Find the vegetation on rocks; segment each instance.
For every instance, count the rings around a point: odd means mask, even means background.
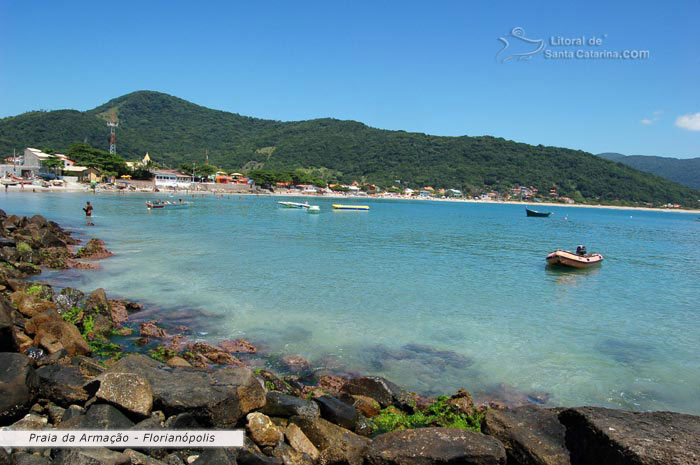
[[[472,416],[460,411],[448,403],[449,397],[441,396],[430,406],[411,414],[402,411],[393,406],[381,410],[380,414],[369,420],[374,434],[379,434],[399,430],[433,426],[455,428],[476,431],[481,431],[481,423],[484,417],[484,412],[474,407]]]

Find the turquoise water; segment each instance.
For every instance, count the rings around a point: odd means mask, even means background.
[[[148,212],[143,203],[152,196],[104,194],[0,194],[0,209],[19,214],[39,213],[75,230],[80,237],[102,237],[116,256],[102,262],[102,271],[44,275],[56,283],[88,290],[103,286],[112,295],[138,299],[150,304],[142,318],[158,318],[166,324],[188,323],[207,341],[243,336],[270,352],[295,354],[339,371],[381,374],[414,391],[440,395],[462,387],[487,396],[532,399],[551,405],[590,404],[640,409],[666,409],[700,414],[699,302],[700,262],[700,221],[692,214],[553,207],[550,219],[526,218],[523,206],[481,204],[364,200],[373,208],[368,212],[333,212],[329,206],[338,200],[314,200],[323,210],[317,215],[277,208],[277,198],[253,197],[198,198],[192,208]],[[545,268],[544,256],[555,248],[573,248],[580,243],[605,256],[605,263],[597,269],[569,273]],[[87,198],[95,204],[95,227],[86,228],[81,209]]]

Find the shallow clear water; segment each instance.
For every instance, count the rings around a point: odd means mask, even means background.
[[[101,237],[117,256],[101,262],[102,271],[41,275],[59,284],[90,290],[102,286],[111,294],[152,303],[144,317],[161,319],[165,324],[188,323],[212,341],[242,336],[272,352],[296,354],[311,360],[314,366],[328,366],[342,371],[380,374],[412,390],[430,394],[447,393],[463,387],[476,392],[536,398],[555,405],[590,404],[642,409],[667,409],[700,414],[700,358],[697,351],[700,338],[700,254],[700,221],[692,214],[552,207],[552,218],[526,218],[523,206],[481,204],[362,200],[372,206],[369,212],[337,212],[330,207],[337,199],[312,200],[323,208],[320,214],[277,208],[278,198],[232,196],[197,198],[192,208],[147,212],[144,203],[153,196],[102,194],[9,194],[0,194],[0,207],[12,214],[42,214],[76,231],[80,237]],[[605,263],[597,269],[569,272],[546,269],[544,258],[554,248],[573,248],[580,243],[605,256]],[[95,227],[86,228],[81,208],[88,198],[95,206]]]

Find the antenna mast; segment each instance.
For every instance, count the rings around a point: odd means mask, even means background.
[[[116,127],[118,127],[118,123],[115,110],[113,110],[111,116],[111,121],[107,123],[107,126],[110,127],[110,140],[109,153],[115,156],[116,152]]]

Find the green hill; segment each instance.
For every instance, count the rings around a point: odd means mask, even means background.
[[[667,157],[635,155],[628,156],[617,153],[602,153],[597,156],[610,160],[622,163],[637,169],[663,177],[692,188],[700,189],[700,158],[682,159]]]
[[[609,203],[679,203],[689,206],[698,206],[699,192],[659,177],[583,152],[558,147],[534,146],[488,136],[476,137],[447,137],[372,128],[358,122],[327,119],[293,122],[263,120],[206,108],[163,93],[140,91],[114,99],[90,111],[82,112],[68,110],[28,113],[0,120],[0,151],[6,155],[29,146],[65,151],[71,143],[85,140],[103,151],[109,147],[106,123],[115,110],[120,121],[117,136],[118,153],[128,159],[140,159],[146,151],[160,163],[176,167],[183,162],[203,162],[206,153],[211,164],[232,170],[255,168],[282,170],[298,168],[325,168],[335,172],[341,181],[359,180],[388,186],[398,179],[413,187],[430,186],[474,190],[504,190],[519,185],[533,186],[544,192],[551,188],[575,199]]]

